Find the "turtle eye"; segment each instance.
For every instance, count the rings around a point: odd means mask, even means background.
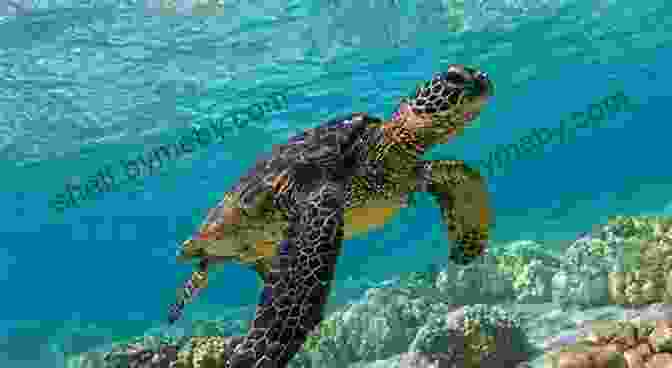
[[[450,71],[443,74],[443,78],[444,80],[453,84],[457,86],[463,85],[466,81],[467,80],[464,75],[456,71]]]

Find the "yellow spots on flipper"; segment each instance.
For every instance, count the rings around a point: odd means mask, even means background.
[[[402,205],[400,204],[385,204],[388,206],[380,206],[374,205],[357,208],[353,208],[346,210],[344,218],[345,222],[344,231],[344,236],[346,240],[356,235],[370,231],[381,227],[388,222],[396,215]]]

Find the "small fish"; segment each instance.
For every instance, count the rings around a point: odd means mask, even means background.
[[[602,227],[599,225],[594,225],[590,231],[588,231],[581,233],[575,241],[576,242],[581,241],[585,241],[589,240],[597,235],[601,233]]]
[[[590,232],[584,232],[583,234],[582,232],[576,240],[577,241],[581,241],[588,240],[590,238],[591,234]]]

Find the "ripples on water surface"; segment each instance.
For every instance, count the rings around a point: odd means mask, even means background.
[[[115,336],[140,333],[160,320],[187,268],[174,265],[175,244],[189,234],[206,209],[263,150],[297,132],[332,117],[357,110],[388,117],[400,97],[408,94],[418,82],[451,63],[477,64],[489,72],[496,84],[497,95],[477,126],[458,141],[429,155],[450,154],[477,162],[498,145],[512,142],[531,128],[557,125],[560,119],[609,94],[622,90],[637,101],[638,110],[611,120],[607,129],[585,134],[569,145],[551,147],[543,156],[515,163],[505,174],[490,179],[498,216],[497,239],[561,239],[610,214],[661,211],[669,200],[669,155],[667,113],[672,9],[667,1],[424,1],[222,2],[221,7],[200,9],[200,15],[190,16],[185,4],[158,12],[156,4],[98,2],[80,3],[0,0],[0,154],[2,158],[3,242],[0,252],[0,276],[2,292],[0,358],[14,362],[8,367],[53,365],[49,344],[87,348]],[[67,184],[82,180],[103,166],[170,142],[196,122],[251,105],[278,91],[286,93],[289,106],[243,128],[222,142],[169,165],[161,173],[60,215],[48,207],[48,201]],[[390,278],[379,260],[403,259],[397,270],[418,268],[445,255],[445,248],[430,246],[441,239],[438,225],[422,225],[411,211],[381,233],[348,243],[337,272],[343,290],[355,280]],[[246,272],[242,282],[229,282],[243,272],[232,268],[217,274],[218,284],[192,311],[194,318],[255,301],[255,276]],[[438,217],[435,207],[421,212]]]

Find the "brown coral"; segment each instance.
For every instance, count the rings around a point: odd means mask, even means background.
[[[591,333],[577,343],[563,348],[557,352],[547,354],[545,367],[553,368],[672,368],[672,320],[660,320],[653,322],[593,321],[590,325],[592,329]]]

